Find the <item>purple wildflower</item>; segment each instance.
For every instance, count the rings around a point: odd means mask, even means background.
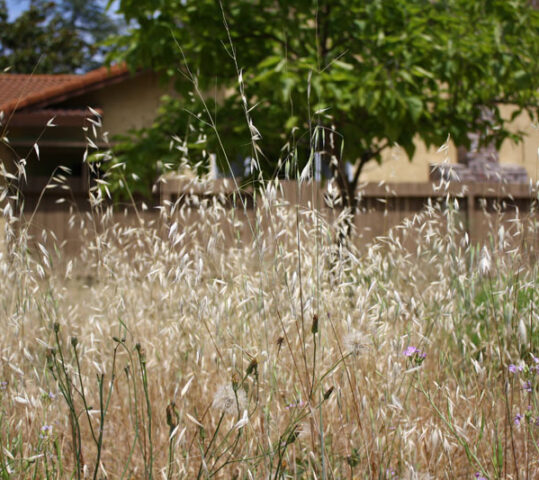
[[[413,346],[410,346],[406,348],[406,349],[403,353],[404,356],[410,357],[417,353],[420,353],[419,349]]]
[[[7,388],[8,383],[7,381],[3,381],[1,382],[0,383],[0,390],[6,390]]]
[[[525,368],[521,365],[510,364],[508,368],[509,372],[516,374],[517,374],[523,371],[524,369]]]
[[[305,404],[305,402],[304,401],[300,401],[296,403],[291,403],[285,406],[286,409],[299,408],[303,407]]]
[[[426,353],[413,346],[408,346],[403,353],[403,355],[410,358],[416,366],[420,366],[423,362],[427,356]]]
[[[480,472],[476,472],[475,474],[475,478],[478,480],[487,480],[486,477],[483,477]]]
[[[531,381],[527,381],[522,385],[522,389],[530,393],[532,392],[532,386]]]
[[[535,369],[535,373],[539,375],[539,357],[534,356],[536,355],[531,354],[532,358],[532,360],[535,365],[530,365],[530,371],[534,371]]]
[[[42,440],[43,439],[47,438],[48,434],[52,433],[52,425],[43,425],[41,428],[41,432],[39,436]]]
[[[523,415],[519,414],[517,414],[514,419],[514,424],[517,426],[519,426],[521,422],[524,417]]]

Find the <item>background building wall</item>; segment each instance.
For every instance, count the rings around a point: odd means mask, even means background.
[[[416,143],[416,152],[411,163],[404,149],[396,147],[384,152],[380,166],[374,163],[366,165],[361,176],[361,182],[425,182],[429,181],[429,165],[441,163],[445,161],[452,163],[458,163],[458,155],[456,147],[451,141],[446,151],[439,152],[438,148],[432,147],[427,149],[422,141],[418,139]],[[522,130],[527,134],[523,141],[517,144],[511,140],[506,140],[502,145],[499,151],[499,163],[518,165],[525,168],[530,178],[535,184],[539,179],[539,163],[538,159],[539,137],[539,125],[534,125],[527,114],[520,114],[512,123],[512,131]],[[509,118],[514,108],[510,106],[502,106],[501,110],[503,115]]]
[[[161,98],[164,94],[173,94],[173,89],[160,82],[156,74],[151,72],[143,72],[118,83],[73,99],[69,102],[81,105],[89,105],[93,107],[99,107],[103,109],[103,130],[108,132],[110,136],[127,133],[131,129],[146,127],[151,125],[159,107]]]

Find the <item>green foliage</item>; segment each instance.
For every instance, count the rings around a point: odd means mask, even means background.
[[[74,73],[78,71],[88,71],[100,65],[99,57],[107,52],[106,48],[97,44],[111,34],[119,32],[115,22],[109,18],[97,1],[69,0],[62,0],[56,3],[48,0],[32,0],[28,9],[22,12],[20,16],[10,22],[7,15],[8,11],[4,1],[0,3],[0,70],[8,68],[15,73]]]
[[[118,40],[115,58],[125,59],[132,68],[151,67],[173,81],[184,101],[167,105],[174,120],[173,133],[181,135],[193,119],[182,108],[188,107],[209,123],[208,113],[213,114],[229,158],[234,159],[254,154],[251,143],[252,131],[246,121],[234,58],[242,73],[246,100],[252,120],[262,137],[258,144],[265,156],[264,174],[274,175],[280,160],[296,148],[304,162],[313,148],[323,151],[324,162],[337,158],[332,168],[342,191],[354,191],[362,166],[390,146],[398,143],[412,158],[416,134],[428,145],[442,145],[449,133],[457,145],[469,145],[468,133],[480,131],[484,142],[495,140],[498,145],[507,137],[518,139],[522,134],[508,131],[506,119],[501,118],[499,106],[506,103],[516,105],[515,115],[525,110],[536,119],[538,102],[537,86],[539,49],[537,38],[539,15],[525,0],[443,0],[393,0],[389,2],[350,0],[230,0],[220,3],[208,0],[121,0],[119,9],[132,29]],[[226,92],[226,99],[207,112],[199,105],[196,111],[187,94],[193,88],[191,71],[195,73],[200,91]],[[170,141],[170,131],[156,131],[153,127],[135,138],[153,138],[156,152],[163,152]],[[203,132],[207,149],[217,151],[217,140],[210,127]],[[352,181],[344,173],[344,161],[357,165]],[[313,146],[313,128],[316,124],[326,131]],[[129,169],[136,170],[138,163],[123,155]],[[199,150],[192,152],[193,161],[200,161]],[[163,123],[168,109],[156,125]],[[344,150],[339,138],[347,140]],[[494,118],[485,115],[487,109]]]
[[[115,153],[117,154],[101,165],[108,169],[107,176],[111,181],[110,190],[117,196],[122,194],[125,190],[126,182],[132,190],[147,196],[151,193],[154,179],[178,165],[178,161],[187,162],[186,151],[197,152],[206,159],[207,154],[203,153],[206,143],[202,131],[202,123],[199,118],[187,114],[184,110],[184,104],[177,99],[165,96],[156,118],[150,128],[130,131],[127,135],[116,136]],[[207,162],[200,162],[198,173],[205,173],[207,166]],[[91,160],[100,162],[102,157],[98,154],[93,156]],[[184,124],[184,116],[188,120],[180,133],[177,126]],[[182,142],[177,135],[182,135]]]

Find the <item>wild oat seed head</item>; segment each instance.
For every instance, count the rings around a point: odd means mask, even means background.
[[[485,245],[481,252],[479,264],[479,270],[482,275],[485,275],[489,273],[491,268],[491,258],[488,250]]]
[[[244,390],[240,388],[235,391],[230,383],[229,384],[221,385],[215,394],[212,406],[215,409],[233,415],[237,415],[245,409],[247,404],[247,399]]]

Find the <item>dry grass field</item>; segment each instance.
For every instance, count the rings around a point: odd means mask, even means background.
[[[450,201],[443,208],[432,207],[370,245],[337,245],[335,221],[329,224],[312,209],[282,205],[273,195],[259,196],[257,214],[246,219],[214,202],[201,203],[202,221],[179,227],[184,208],[173,204],[162,206],[161,221],[166,234],[144,224],[131,227],[116,225],[106,210],[84,217],[89,234],[79,256],[69,259],[50,240],[30,249],[27,228],[9,206],[4,209],[8,239],[1,256],[0,478],[9,479],[80,478],[107,479],[301,479],[539,479],[539,373],[537,226],[521,220],[492,232],[486,245],[470,245]],[[222,226],[240,230],[248,220],[251,240],[223,241]]]

